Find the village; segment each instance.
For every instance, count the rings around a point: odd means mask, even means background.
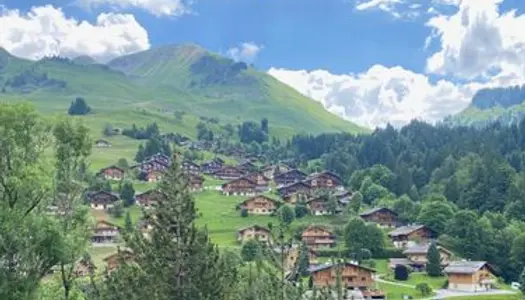
[[[201,194],[211,195],[215,201],[229,201],[226,199],[240,199],[230,208],[235,210],[239,219],[275,218],[277,211],[284,205],[292,207],[302,202],[308,210],[309,218],[304,224],[298,240],[284,249],[276,248],[274,252],[285,255],[284,267],[289,274],[297,267],[301,242],[308,247],[308,276],[312,285],[320,288],[334,286],[337,280],[337,274],[341,274],[342,284],[347,288],[350,299],[432,299],[442,299],[446,296],[470,296],[493,295],[513,293],[499,288],[496,272],[488,261],[472,261],[457,256],[449,250],[438,245],[443,280],[431,287],[433,291],[418,297],[414,287],[391,277],[401,267],[417,274],[425,274],[429,248],[436,243],[437,235],[432,229],[420,224],[407,224],[401,221],[393,210],[385,207],[368,207],[360,211],[358,216],[368,224],[373,224],[383,231],[390,247],[397,249],[397,254],[378,262],[382,265],[370,266],[351,259],[337,262],[326,256],[327,251],[344,247],[336,229],[327,222],[327,218],[341,217],[352,202],[353,192],[346,188],[338,175],[328,170],[309,174],[285,164],[264,165],[254,157],[240,157],[236,164],[226,162],[218,156],[201,162],[182,160],[181,169],[187,177],[189,190],[193,192],[198,201]],[[133,174],[135,180],[146,183],[150,189],[135,193],[135,205],[139,211],[155,208],[157,192],[154,185],[160,181],[172,162],[171,157],[158,153],[125,170],[115,165],[104,167],[97,172],[97,176],[114,183],[122,181]],[[113,252],[102,258],[104,267],[110,272],[116,268],[122,256],[127,259],[133,255],[127,250],[119,247],[122,226],[105,218],[97,218],[92,239],[93,249],[113,247]],[[255,240],[263,246],[271,247],[275,244],[273,231],[259,221],[237,228],[231,234],[235,241],[235,247],[241,247],[250,240]],[[87,193],[85,197],[95,215],[109,211],[120,199],[118,194],[101,190]],[[135,224],[146,236],[152,227],[147,221],[138,219]],[[78,264],[79,275],[86,275],[88,266]],[[393,289],[399,294],[390,298]],[[213,185],[207,185],[205,181],[213,181]],[[106,144],[98,147],[110,147]]]

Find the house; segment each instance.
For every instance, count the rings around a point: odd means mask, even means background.
[[[223,159],[217,158],[216,159],[210,160],[205,162],[200,165],[200,171],[205,174],[212,174],[218,171],[222,168],[224,164],[222,160]]]
[[[154,183],[160,181],[162,178],[165,171],[166,170],[160,170],[151,169],[143,171],[139,174],[139,179],[146,181],[150,183]]]
[[[104,220],[100,220],[95,223],[94,232],[92,236],[92,243],[99,244],[116,243],[118,235],[121,229],[116,225]]]
[[[196,176],[199,175],[200,175],[200,166],[197,164],[188,160],[184,160],[181,165],[181,166],[183,173]]]
[[[118,249],[118,252],[110,255],[104,258],[103,261],[106,263],[108,272],[112,272],[113,271],[118,267],[121,262],[129,262],[133,260],[133,252],[130,250],[126,249],[122,250]]]
[[[423,270],[427,262],[427,254],[430,246],[427,242],[426,244],[419,244],[408,246],[402,253],[412,262],[412,266],[417,269]],[[450,262],[453,255],[450,251],[443,247],[437,245],[437,248],[440,254],[441,260],[441,266],[447,266]]]
[[[114,165],[107,167],[100,170],[96,175],[104,178],[107,180],[113,180],[118,181],[123,180],[125,171],[121,168],[118,167]]]
[[[271,214],[275,212],[279,206],[279,202],[276,200],[263,195],[259,195],[248,199],[240,203],[239,208],[247,211],[251,215],[267,215]]]
[[[309,185],[303,182],[297,182],[278,188],[277,190],[280,195],[283,199],[283,200],[292,204],[296,204],[297,200],[303,199],[307,199],[312,193],[311,188]]]
[[[347,206],[350,202],[353,194],[352,193],[352,192],[345,190],[337,190],[339,191],[335,191],[335,192],[333,195],[338,201],[342,206]]]
[[[75,265],[74,271],[74,275],[77,277],[82,277],[89,276],[96,268],[96,266],[88,260],[82,259],[80,259]]]
[[[240,177],[242,178],[235,179],[226,183],[222,185],[222,191],[224,195],[255,195],[257,192],[257,187],[256,183],[245,177]]]
[[[168,166],[171,164],[172,160],[169,156],[162,153],[157,153],[145,159],[145,161],[155,161],[160,163],[166,166]]]
[[[256,165],[255,165],[251,162],[248,160],[246,160],[237,165],[237,169],[238,169],[246,173],[254,172],[258,169]]]
[[[230,180],[237,179],[245,175],[245,172],[235,167],[231,166],[223,166],[222,168],[212,174],[214,176],[218,179],[226,180]]]
[[[119,200],[119,197],[115,194],[110,192],[102,191],[98,191],[96,192],[92,192],[87,194],[87,198],[90,203],[91,208],[97,210],[105,210],[113,207],[115,203]]]
[[[268,191],[269,187],[270,179],[265,176],[262,172],[252,172],[247,175],[243,176],[256,183],[257,187],[257,190],[261,192]]]
[[[274,247],[274,251],[277,255],[281,255],[283,252],[285,256],[284,259],[284,266],[286,270],[291,270],[295,267],[300,256],[300,245],[296,244],[292,244],[292,245],[283,249],[280,247]],[[308,248],[308,253],[309,265],[316,265],[318,262],[317,257],[319,256],[315,250]]]
[[[283,186],[290,185],[297,182],[303,181],[307,176],[306,174],[296,169],[293,169],[286,172],[278,174],[279,175],[274,175],[273,179],[276,185],[279,186]]]
[[[288,172],[289,171],[293,169],[286,165],[281,163],[282,164],[271,165],[267,165],[262,168],[262,171],[264,175],[268,178],[272,179],[277,175]]]
[[[271,233],[268,229],[258,225],[254,225],[238,230],[237,235],[237,241],[241,243],[243,243],[249,240],[254,239],[264,243],[271,241]]]
[[[314,189],[334,189],[342,187],[342,179],[336,174],[332,172],[326,171],[318,173],[314,173],[306,177],[304,181],[308,184]]]
[[[306,201],[306,204],[308,208],[312,215],[316,216],[327,215],[332,215],[330,214],[341,212],[341,209],[337,206],[337,202],[335,207],[331,208],[329,203],[325,199],[321,197],[316,197],[318,198],[313,198]],[[336,211],[331,211],[331,210],[335,210]]]
[[[331,248],[335,246],[336,242],[336,238],[332,231],[327,228],[323,226],[313,225],[309,225],[303,232],[301,236],[303,242],[305,242],[307,246],[313,249],[324,248],[322,247],[327,247]]]
[[[437,237],[437,233],[432,230],[424,225],[409,225],[405,226],[399,227],[388,234],[396,248],[405,248],[411,243],[428,243]]]
[[[399,222],[397,213],[392,210],[388,208],[374,208],[364,212],[359,215],[364,221],[377,224],[379,227],[388,228],[394,228],[400,225],[400,220]]]
[[[203,187],[204,178],[202,176],[198,175],[190,175],[188,181],[189,189],[192,191],[201,191]]]
[[[95,146],[98,148],[109,148],[113,145],[108,141],[103,139],[98,139],[100,140],[95,141]]]
[[[334,263],[314,266],[309,269],[312,279],[313,285],[319,288],[330,287],[335,287],[340,273],[341,284],[348,289],[361,291],[365,299],[385,299],[384,294],[374,289],[375,284],[374,275],[376,271],[372,269],[362,266],[352,262]]]
[[[485,261],[453,261],[442,271],[448,276],[448,290],[467,292],[478,292],[491,290],[496,282],[493,268]]]
[[[148,190],[148,191],[136,195],[135,197],[135,201],[137,205],[145,209],[150,209],[156,206],[157,203],[158,191],[154,190]]]

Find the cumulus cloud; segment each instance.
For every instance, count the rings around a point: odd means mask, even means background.
[[[81,6],[87,8],[106,6],[116,10],[135,8],[144,10],[156,16],[180,16],[191,12],[190,6],[188,2],[183,0],[78,0],[77,3]]]
[[[458,86],[444,79],[432,84],[425,75],[415,73],[398,66],[390,68],[380,65],[374,65],[364,73],[358,74],[335,75],[323,70],[308,71],[302,70],[297,71],[273,68],[269,70],[269,74],[281,81],[293,87],[303,94],[322,103],[326,109],[346,119],[353,121],[362,126],[371,127],[383,126],[388,123],[398,126],[408,123],[411,119],[420,119],[433,122],[439,120],[448,115],[459,112],[467,106],[478,85],[474,84]]]
[[[432,29],[431,43],[437,41],[439,45],[438,50],[428,58],[426,67],[428,72],[444,75],[449,75],[464,79],[493,80],[499,80],[507,84],[513,84],[522,80],[525,76],[525,15],[518,15],[516,11],[500,12],[498,7],[504,0],[462,0],[458,5],[458,11],[451,15],[438,15],[431,18],[426,25]]]
[[[9,10],[4,8],[0,12],[0,46],[16,56],[34,60],[49,56],[60,56],[72,58],[81,55],[88,55],[100,61],[106,61],[115,57],[148,49],[150,45],[147,32],[135,19],[133,15],[126,14],[104,13],[99,15],[93,24],[66,17],[61,9],[49,5],[40,7],[33,7],[27,14],[17,10]]]
[[[244,42],[239,45],[235,47],[228,49],[227,54],[228,56],[237,61],[253,62],[257,56],[264,47],[253,42]]]

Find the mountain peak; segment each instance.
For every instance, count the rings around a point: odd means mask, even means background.
[[[78,64],[85,65],[97,64],[98,62],[93,58],[87,55],[82,55],[73,59],[72,61]]]

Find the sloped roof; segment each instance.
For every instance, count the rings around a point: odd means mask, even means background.
[[[396,213],[392,210],[391,209],[382,207],[377,207],[379,208],[373,208],[366,211],[360,214],[361,217],[371,215],[377,212],[379,212],[383,210],[386,210],[397,216],[397,213]]]
[[[492,273],[494,271],[493,270],[491,266],[485,261],[453,261],[444,269],[444,273],[450,274],[451,273],[468,274],[472,274],[476,272],[485,266],[489,268]]]
[[[252,225],[250,226],[244,227],[239,229],[239,230],[236,232],[241,233],[249,229],[252,229],[269,232],[271,231],[267,228],[259,225]]]
[[[329,171],[324,171],[320,172],[316,172],[311,174],[307,176],[307,179],[311,179],[322,175],[326,175],[334,177],[341,181],[341,177],[337,174],[333,172]]]
[[[253,200],[257,198],[263,198],[271,201],[275,203],[278,203],[279,201],[275,199],[269,197],[265,195],[256,195],[258,196],[254,196],[245,200],[240,203],[241,204],[245,204],[249,201]]]
[[[309,268],[309,272],[312,273],[331,268],[340,264],[327,263],[329,264],[319,265],[313,266]],[[376,270],[366,267],[350,262],[341,263],[341,264],[347,266],[352,266],[369,271],[370,272],[374,273],[377,271]]]
[[[403,226],[396,229],[387,234],[390,236],[396,236],[407,235],[415,231],[423,228],[427,228],[428,229],[425,225],[406,225],[408,226]]]

